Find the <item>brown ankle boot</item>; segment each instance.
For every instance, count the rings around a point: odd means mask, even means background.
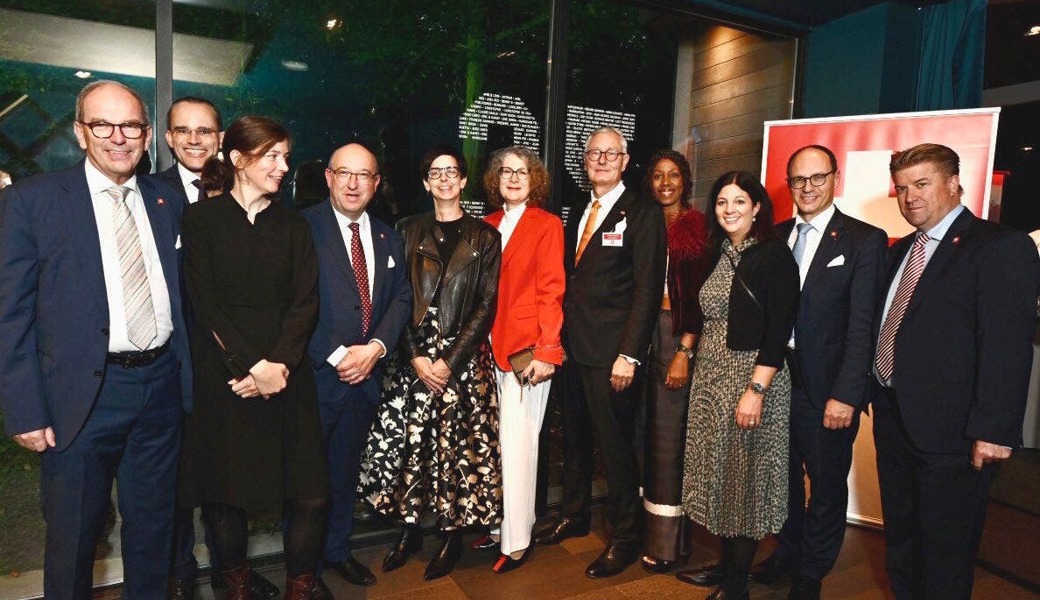
[[[248,566],[242,566],[224,572],[224,579],[226,587],[225,596],[227,600],[253,600],[252,591],[250,587],[250,570]]]
[[[312,574],[306,574],[292,578],[287,576],[283,600],[309,600],[314,583],[314,579]]]

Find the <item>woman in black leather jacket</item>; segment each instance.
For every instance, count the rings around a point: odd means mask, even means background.
[[[433,149],[424,156],[420,166],[425,186],[434,199],[434,212],[404,219],[396,226],[403,237],[413,293],[413,316],[385,373],[381,406],[362,460],[361,487],[376,511],[404,522],[401,538],[383,561],[383,572],[398,568],[421,547],[420,521],[427,513],[437,514],[444,542],[426,569],[424,579],[431,580],[450,574],[461,553],[461,528],[476,525],[494,527],[501,519],[501,502],[496,389],[488,338],[495,316],[501,252],[500,235],[493,227],[462,211],[460,197],[467,180],[465,158],[454,149],[446,146]]]

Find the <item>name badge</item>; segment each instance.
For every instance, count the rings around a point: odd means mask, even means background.
[[[623,247],[623,233],[619,232],[604,232],[602,235],[602,246],[607,247]]]

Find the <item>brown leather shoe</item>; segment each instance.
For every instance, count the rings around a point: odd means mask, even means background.
[[[314,587],[314,579],[313,574],[306,574],[291,578],[287,576],[283,600],[310,600],[313,587]]]

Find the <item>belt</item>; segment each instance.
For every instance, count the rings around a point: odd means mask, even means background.
[[[153,349],[141,351],[114,352],[108,353],[106,363],[111,364],[118,365],[124,368],[134,368],[147,366],[153,363],[160,357],[168,351],[170,347],[170,342],[168,341],[161,346]]]

